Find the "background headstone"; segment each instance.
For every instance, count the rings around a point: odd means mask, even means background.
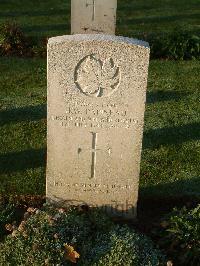
[[[127,38],[105,35],[74,35],[51,38],[48,44],[48,152],[47,175],[47,196],[50,200],[64,204],[86,204],[92,206],[104,207],[114,216],[121,215],[125,218],[134,218],[137,204],[139,175],[145,104],[149,57],[149,48],[147,43]]]
[[[79,33],[86,34],[115,34],[116,20],[117,0],[71,0],[71,34],[75,34]]]

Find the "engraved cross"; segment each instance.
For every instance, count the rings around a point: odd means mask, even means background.
[[[95,171],[96,159],[97,151],[101,150],[96,148],[97,144],[97,133],[91,132],[92,134],[92,157],[91,172],[91,178],[95,178]]]
[[[96,167],[97,152],[102,150],[100,149],[98,149],[97,146],[97,139],[98,133],[92,132],[91,131],[92,137],[92,146],[91,148],[93,149],[86,149],[89,150],[92,152],[91,169],[91,174],[90,179],[95,178],[96,174],[96,169],[95,165]],[[110,157],[111,155],[111,149],[110,147],[107,151],[109,155]],[[78,154],[79,154],[83,151],[82,150],[80,147],[78,150]]]
[[[86,2],[86,7],[91,6],[92,6],[93,9],[92,14],[92,21],[94,21],[95,17],[95,12],[96,12],[95,8],[96,10],[95,4],[95,0],[92,0],[92,3],[90,4]]]

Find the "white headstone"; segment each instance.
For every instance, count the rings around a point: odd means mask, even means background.
[[[117,0],[71,0],[71,34],[78,34],[80,33],[85,34],[115,34],[116,20]]]
[[[135,217],[136,213],[142,140],[146,93],[149,58],[149,48],[147,43],[132,39],[107,35],[74,35],[53,38],[49,39],[48,48],[48,149],[47,172],[47,197],[52,201],[62,204],[86,204],[93,207],[97,206],[103,207],[113,216],[121,216],[128,219]]]

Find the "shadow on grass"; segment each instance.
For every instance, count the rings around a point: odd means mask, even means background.
[[[10,153],[4,155],[0,155],[0,174],[5,173],[9,173],[17,171],[22,171],[26,169],[30,169],[37,168],[43,166],[45,166],[46,158],[46,149],[44,148],[42,149],[38,149],[36,150],[32,149],[18,152]]]
[[[176,127],[167,127],[165,128],[148,130],[147,132],[144,132],[143,145],[143,149],[152,149],[159,148],[159,146],[164,145],[180,144],[181,143],[192,140],[200,140],[200,123],[192,123],[190,124],[184,125]]]
[[[140,18],[134,18],[126,19],[127,24],[131,24],[131,25],[143,23],[156,23],[165,22],[163,23],[179,21],[181,20],[184,21],[188,19],[194,19],[198,20],[199,18],[199,14],[197,13],[195,14],[184,14],[168,16],[158,16],[148,17],[148,16]]]
[[[200,201],[200,176],[198,177],[194,177],[190,179],[188,179],[180,180],[164,184],[161,184],[151,185],[144,188],[140,188],[140,198],[141,202],[143,201],[147,201],[147,204],[149,198],[153,197],[155,202],[159,203],[160,199],[158,198],[162,198],[164,204],[164,202],[173,201],[174,206],[175,206],[177,198],[180,198],[177,202],[188,201],[192,200],[197,199]],[[167,193],[161,193],[164,191],[168,191],[168,195]]]
[[[35,10],[20,11],[4,12],[0,12],[0,17],[3,18],[23,17],[26,16],[32,17],[43,16],[59,16],[66,15],[66,17],[69,13],[70,8],[66,9],[50,9],[50,8],[46,10],[41,10],[33,11]]]
[[[138,208],[140,212],[146,211],[148,216],[148,212],[156,212],[156,210],[169,210],[175,207],[181,207],[185,205],[192,204],[196,204],[200,202],[200,177],[194,177],[194,178],[172,182],[171,183],[152,185],[145,188],[140,188],[139,193],[139,197]],[[171,194],[161,193],[164,191],[167,191]]]
[[[41,25],[35,25],[27,26],[23,26],[23,29],[27,32],[40,32],[47,31],[51,32],[58,31],[62,31],[67,33],[68,32],[70,28],[70,24],[66,22],[65,24],[57,24]]]
[[[181,98],[186,96],[190,94],[189,93],[173,91],[165,91],[159,90],[155,92],[147,92],[147,103],[151,104],[154,103],[164,101],[179,101]]]
[[[140,229],[146,233],[152,231],[152,223],[157,224],[161,218],[168,213],[172,211],[174,207],[181,208],[184,206],[186,206],[190,208],[194,208],[198,204],[200,203],[200,177],[193,177],[195,178],[185,180],[181,180],[165,184],[160,184],[139,189],[138,214],[138,218],[140,222],[138,225]],[[167,194],[166,191],[170,192],[170,194]]]
[[[40,120],[46,118],[47,114],[47,109],[46,104],[40,104],[42,105],[32,106],[28,106],[26,107],[13,109],[0,111],[0,126],[2,126],[6,124],[15,123],[25,121],[35,121]]]
[[[144,11],[145,9],[145,11],[150,10],[154,10],[155,8],[155,4],[153,5],[149,4],[141,5],[141,4],[137,6],[135,3],[133,7],[133,5],[130,0],[130,2],[127,3],[121,2],[118,3],[118,7],[117,12],[123,16],[125,14],[127,14],[127,11],[131,12],[129,11],[136,12],[141,11],[142,14]],[[118,14],[117,18],[119,16]]]

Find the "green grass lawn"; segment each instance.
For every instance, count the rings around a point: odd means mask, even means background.
[[[141,170],[140,191],[142,197],[154,197],[163,198],[167,197],[200,196],[200,163],[200,119],[199,90],[200,78],[199,74],[200,68],[200,61],[184,61],[180,62],[166,61],[151,61],[148,86],[147,101]],[[45,194],[45,172],[46,150],[46,61],[37,59],[1,58],[0,63],[1,74],[0,79],[0,133],[1,139],[0,162],[0,192],[16,194]]]
[[[14,58],[9,59],[1,58],[0,63],[1,74],[0,77],[0,129],[1,143],[0,160],[1,192],[12,193],[27,193],[40,194],[44,193],[45,181],[45,169],[44,171],[46,136],[46,65],[44,60],[33,60]]]
[[[161,32],[167,32],[173,30],[177,26],[186,28],[193,32],[200,32],[199,16],[200,8],[200,0],[129,0],[118,0],[117,31],[119,35],[136,36],[140,33]],[[70,31],[70,0],[23,0],[0,0],[0,23],[4,22],[8,20],[17,22],[27,34],[36,37],[51,37],[51,36],[68,34]]]

